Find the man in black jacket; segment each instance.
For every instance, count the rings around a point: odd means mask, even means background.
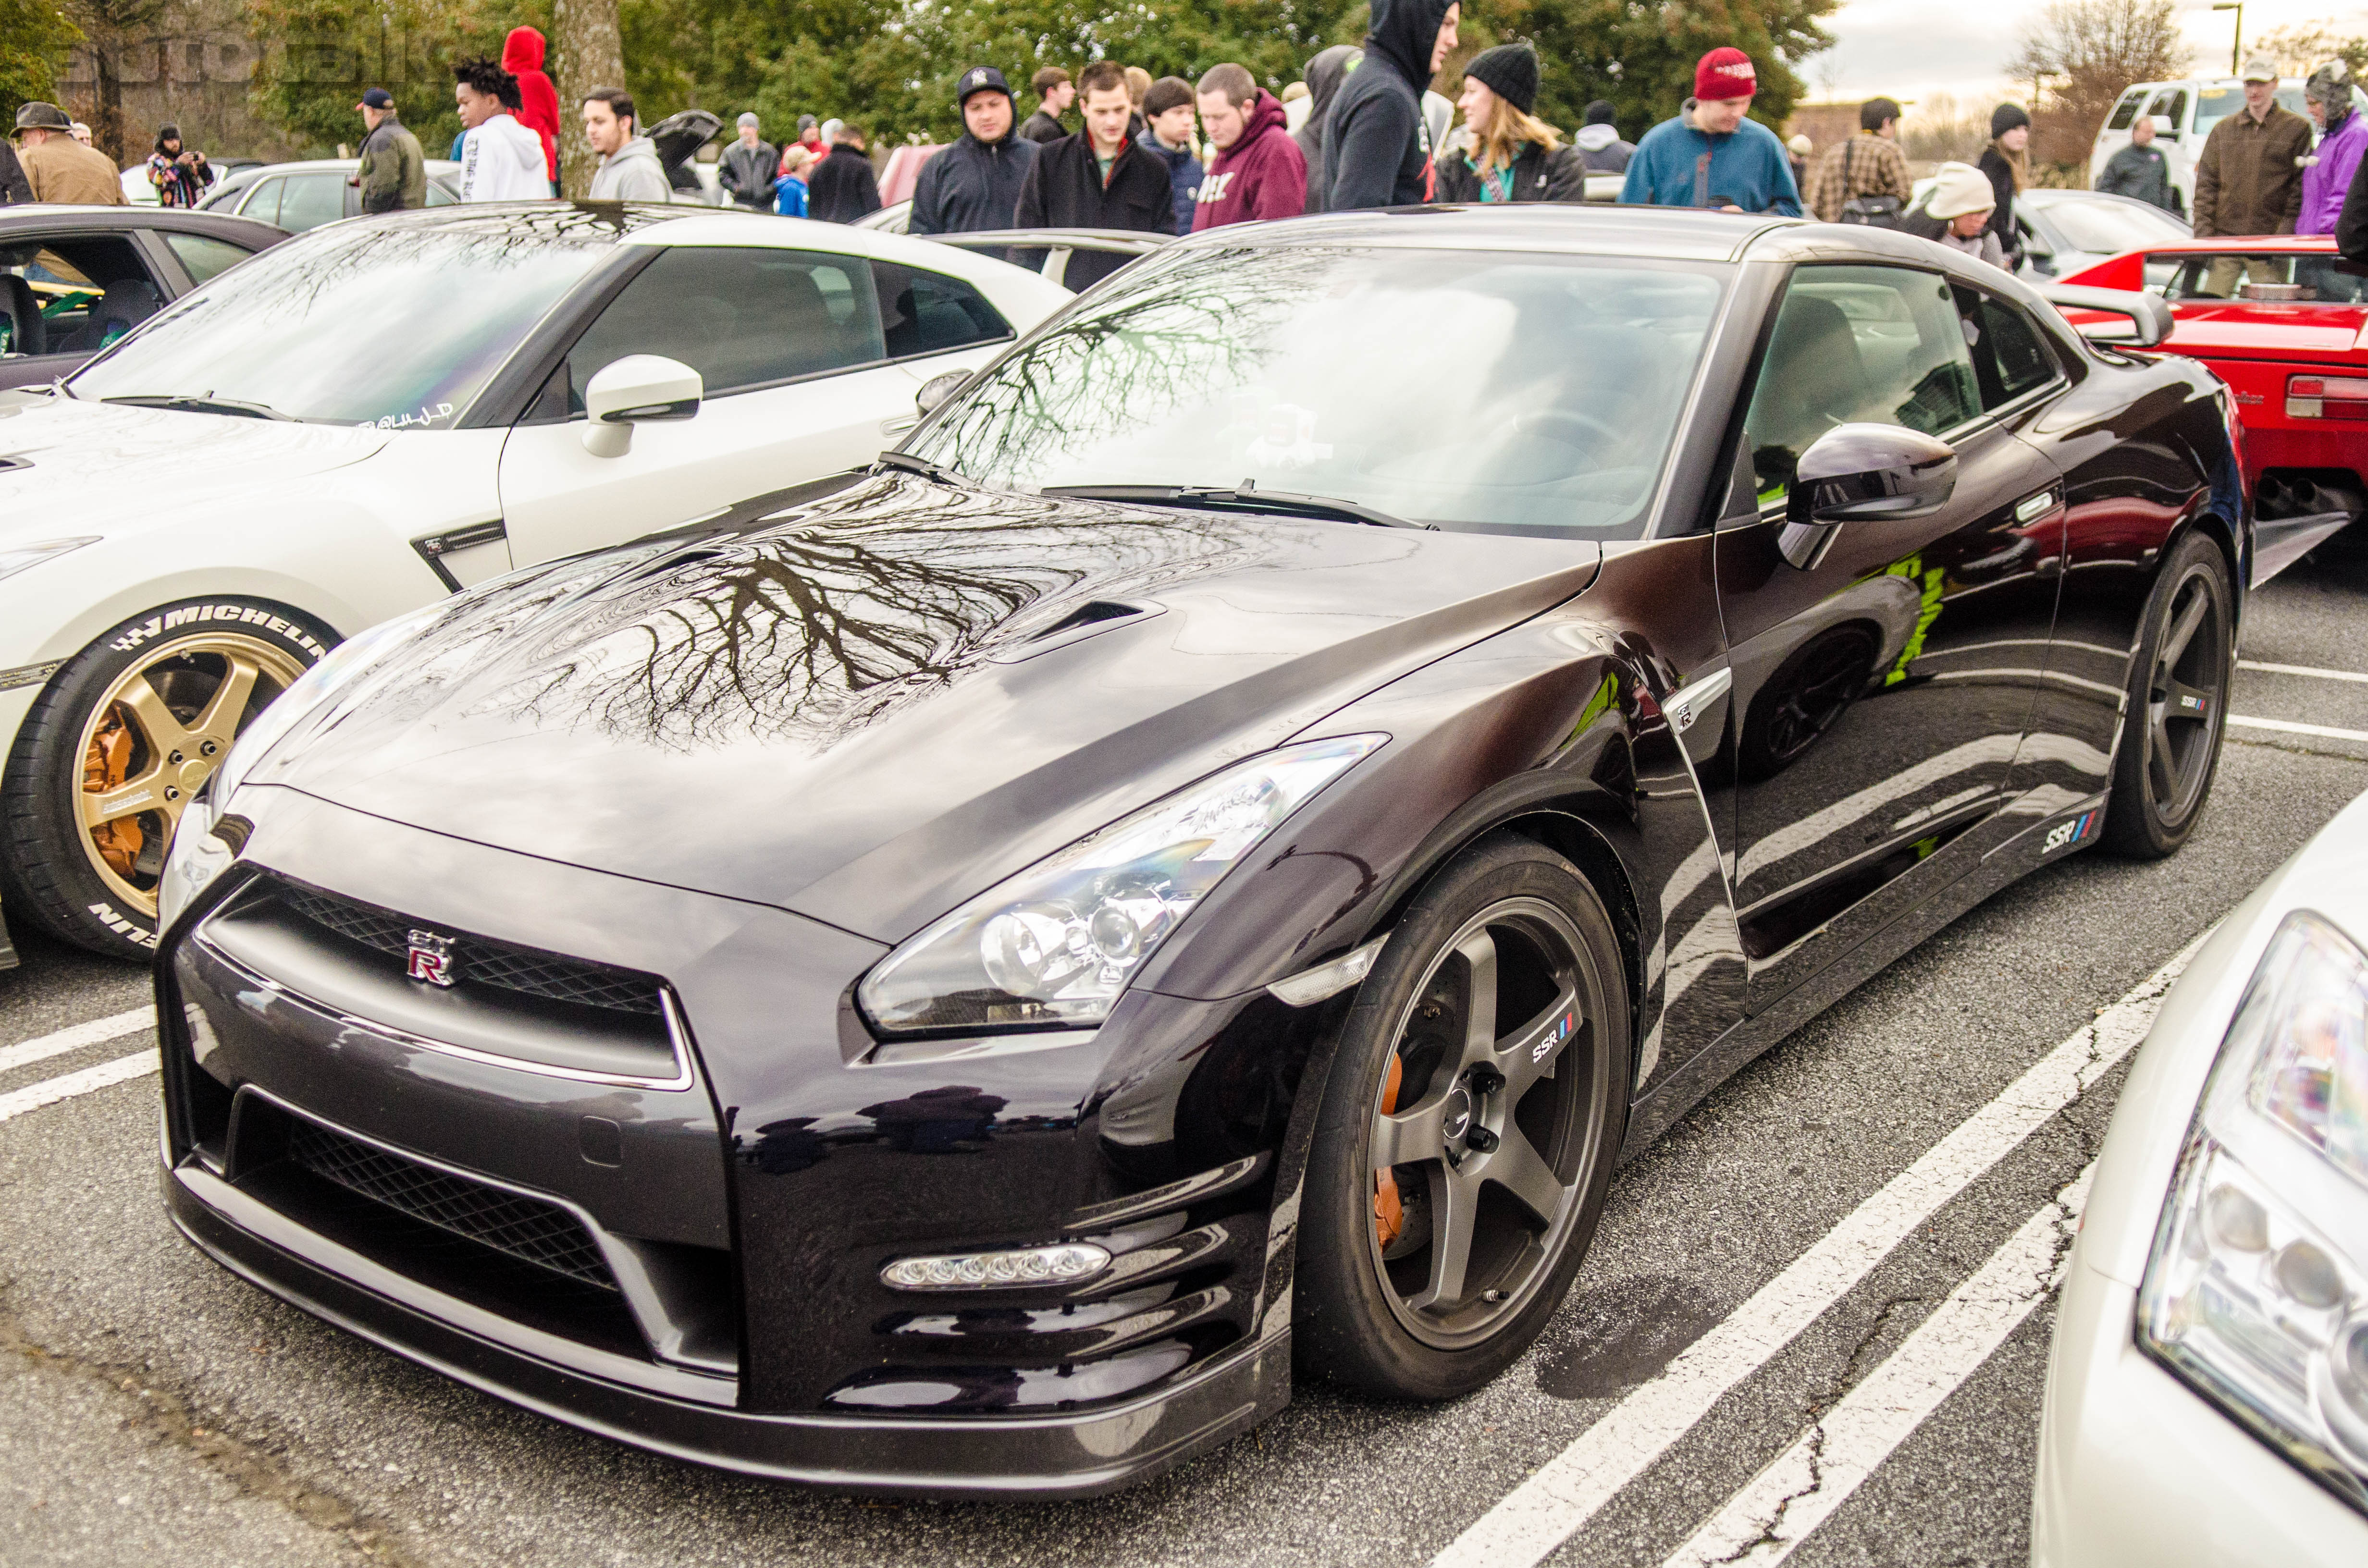
[[[1456,42],[1461,6],[1452,0],[1373,0],[1363,61],[1349,75],[1330,108],[1320,170],[1314,182],[1324,210],[1335,211],[1418,203],[1433,199],[1432,147],[1422,112],[1422,94]]]
[[[874,172],[864,151],[862,134],[856,127],[841,126],[830,153],[808,176],[809,194],[808,217],[825,222],[851,222],[882,207]]]
[[[1086,130],[1040,147],[1023,183],[1015,220],[1015,227],[1096,228],[1167,233],[1176,233],[1170,174],[1165,163],[1128,138],[1126,129],[1133,108],[1121,67],[1105,60],[1087,66],[1079,78]],[[1126,263],[1124,255],[1080,250],[1071,254],[1063,282],[1079,292]]]
[[[771,211],[778,176],[780,150],[761,139],[757,115],[745,111],[736,118],[736,140],[724,150],[718,161],[718,184],[738,205],[760,211]]]
[[[1022,183],[1040,149],[1016,133],[1010,92],[1000,70],[981,65],[966,71],[959,80],[958,101],[966,130],[959,139],[923,165],[915,186],[907,233],[925,236],[1012,228]]]
[[[1035,73],[1030,84],[1040,99],[1038,109],[1019,127],[1019,135],[1030,142],[1040,144],[1055,141],[1067,133],[1061,118],[1073,101],[1076,90],[1068,72],[1057,66],[1045,66]]]

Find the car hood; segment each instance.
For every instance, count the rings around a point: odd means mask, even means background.
[[[1369,527],[1272,516],[1169,511],[971,490],[887,473],[803,507],[755,505],[692,534],[597,554],[461,600],[296,732],[250,775],[392,820],[591,869],[770,903],[890,942],[1065,843],[1239,756],[1275,745],[1381,683],[1567,599],[1592,580],[1601,554],[1596,544]]]
[[[0,544],[129,524],[153,525],[190,506],[231,493],[265,493],[288,482],[359,461],[386,445],[387,433],[372,429],[97,403],[51,394],[0,392]]]

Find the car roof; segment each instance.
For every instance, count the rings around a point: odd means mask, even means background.
[[[1619,204],[1528,203],[1502,205],[1434,205],[1324,214],[1199,232],[1178,241],[1178,248],[1321,242],[1413,247],[1497,247],[1581,255],[1624,256],[1669,260],[1725,261],[1736,259],[1758,235],[1801,220],[1686,209]]]
[[[0,207],[0,237],[17,231],[64,228],[89,231],[147,229],[211,233],[265,243],[286,237],[286,232],[270,223],[226,213],[183,209],[35,203]]]

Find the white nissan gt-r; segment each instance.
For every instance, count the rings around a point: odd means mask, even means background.
[[[449,207],[327,225],[224,273],[52,388],[0,393],[0,876],[6,912],[100,951],[143,958],[154,940],[156,881],[172,826],[244,723],[342,637],[507,570],[679,525],[750,493],[791,486],[868,462],[912,423],[924,382],[982,365],[1072,296],[1015,266],[927,242],[832,224],[664,207],[543,203]]]

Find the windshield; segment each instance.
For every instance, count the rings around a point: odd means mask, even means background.
[[[2241,85],[2202,87],[2199,93],[2193,129],[2197,139],[2195,145],[2200,148],[2202,140],[2220,120],[2243,108],[2244,99]],[[2291,83],[2275,88],[2274,97],[2279,106],[2295,114],[2307,117],[2303,83]]]
[[[577,280],[614,248],[615,226],[568,208],[533,215],[512,212],[437,226],[366,222],[333,225],[275,247],[215,279],[68,381],[75,397],[238,405],[303,420],[387,427],[449,428],[527,333]]]
[[[2023,199],[2034,202],[2071,250],[2110,256],[2189,237],[2190,226],[2160,210],[2136,203],[2098,199],[2076,192],[2057,199],[2046,199],[2040,192],[2031,192]]]
[[[1058,325],[1003,359],[916,438],[915,454],[987,485],[1029,491],[1059,486],[1239,486],[1324,496],[1445,528],[1600,537],[1640,530],[1724,286],[1725,268],[1701,265],[1482,252],[1297,247],[1181,250],[1124,272]]]
[[[2173,267],[2162,292],[2171,300],[2260,300],[2290,304],[2323,303],[2353,306],[2368,301],[2368,278],[2344,271],[2340,256],[2331,252],[2289,253],[2236,251],[2223,254],[2182,254],[2170,257],[2149,257],[2150,282],[2156,262],[2170,262]]]

